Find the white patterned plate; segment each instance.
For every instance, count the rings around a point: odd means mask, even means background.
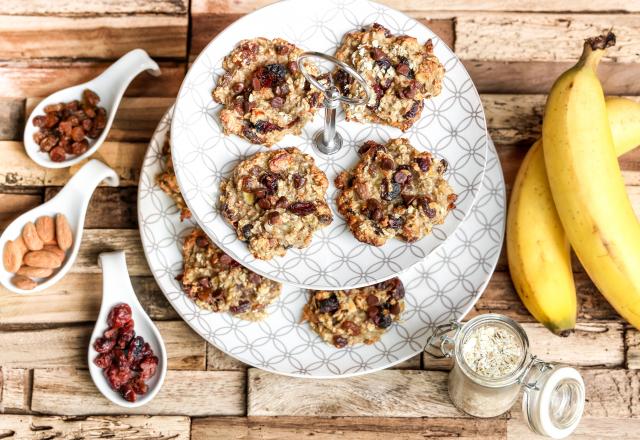
[[[221,33],[204,49],[186,75],[176,102],[171,133],[174,146],[173,157],[179,185],[196,220],[216,243],[237,260],[254,271],[275,280],[313,289],[332,289],[361,286],[384,280],[417,263],[443,243],[456,229],[470,210],[481,184],[486,161],[487,138],[483,108],[478,94],[462,63],[440,39],[422,24],[393,9],[364,0],[333,0],[325,1],[287,0],[261,9],[238,20]],[[404,134],[416,148],[428,150],[450,162],[447,178],[459,196],[457,207],[431,235],[415,243],[408,244],[395,239],[378,248],[356,241],[335,208],[336,191],[333,181],[337,174],[357,163],[357,148],[366,140],[384,141],[404,135],[400,130],[375,124],[346,123],[340,115],[337,129],[345,140],[345,148],[335,155],[327,157],[316,153],[311,143],[312,136],[323,125],[322,110],[300,137],[288,136],[277,146],[295,146],[312,155],[331,183],[327,196],[335,216],[333,223],[317,232],[310,247],[301,250],[291,249],[285,256],[266,261],[255,259],[218,212],[219,180],[229,175],[237,163],[265,147],[253,145],[236,136],[224,136],[219,123],[220,106],[212,101],[211,92],[223,71],[221,61],[241,39],[256,37],[282,37],[305,49],[333,54],[345,33],[374,22],[380,23],[396,34],[409,34],[424,42],[431,37],[437,55],[446,69],[442,93],[434,99],[427,101],[421,119]]]
[[[268,308],[269,316],[263,322],[253,323],[235,318],[228,314],[218,314],[199,309],[181,290],[175,278],[181,271],[182,263],[181,250],[182,240],[194,224],[188,222],[180,223],[178,211],[173,203],[155,184],[155,176],[162,170],[161,150],[169,130],[170,116],[169,111],[161,121],[150,143],[142,167],[138,193],[138,211],[140,232],[149,267],[164,294],[181,317],[203,338],[228,354],[245,363],[270,371],[287,375],[329,378],[363,374],[386,368],[412,357],[421,351],[433,327],[454,318],[460,319],[468,312],[484,290],[496,265],[503,242],[505,215],[505,187],[501,168],[493,144],[488,151],[487,170],[476,203],[467,219],[448,241],[424,261],[400,275],[406,289],[406,309],[403,315],[403,322],[394,324],[378,343],[339,350],[324,343],[306,324],[300,322],[302,310],[307,298],[307,290],[284,284],[280,298]]]

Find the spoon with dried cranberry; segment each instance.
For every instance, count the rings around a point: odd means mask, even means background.
[[[62,168],[71,166],[91,155],[102,145],[110,129],[122,97],[132,80],[142,72],[146,70],[154,76],[160,75],[159,65],[142,49],[134,49],[123,56],[93,80],[55,92],[42,100],[31,113],[25,124],[24,143],[26,151],[30,158],[43,167],[52,168]]]
[[[144,405],[153,399],[162,386],[167,371],[167,357],[165,345],[157,328],[141,306],[134,291],[128,274],[124,251],[101,253],[98,260],[103,272],[103,295],[101,309],[91,339],[88,351],[88,363],[91,376],[97,387],[107,399],[120,406],[131,408]]]

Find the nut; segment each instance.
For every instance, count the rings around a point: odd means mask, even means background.
[[[21,266],[15,274],[20,275],[27,277],[38,278],[45,278],[51,276],[53,272],[53,269],[45,268],[40,268],[28,266]]]
[[[14,241],[8,240],[5,244],[3,252],[3,262],[5,269],[9,272],[13,273],[17,272],[21,265],[23,255],[18,245]]]
[[[46,268],[53,269],[61,267],[61,262],[58,256],[54,253],[47,251],[41,250],[39,251],[32,251],[27,253],[24,257],[24,263],[29,266],[39,268]]]
[[[33,280],[27,277],[20,275],[16,275],[11,280],[14,285],[18,288],[24,290],[30,290],[34,289],[37,285],[37,283]]]
[[[22,231],[22,237],[27,248],[32,251],[37,251],[43,249],[43,243],[38,234],[35,226],[32,222],[28,222],[24,227]]]
[[[41,216],[36,220],[35,225],[37,233],[41,240],[46,244],[51,243],[55,241],[55,227],[53,218],[49,216]]]
[[[18,238],[14,240],[15,245],[17,246],[20,251],[21,255],[24,256],[28,251],[29,250],[23,240],[22,236],[19,236]]]
[[[45,245],[42,251],[46,251],[55,254],[58,258],[61,265],[64,260],[66,256],[66,252],[60,249],[58,246],[54,245]]]
[[[65,251],[71,247],[73,242],[72,234],[70,226],[64,214],[57,214],[55,219],[56,231],[56,236],[59,248]]]

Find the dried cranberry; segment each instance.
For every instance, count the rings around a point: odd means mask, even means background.
[[[352,82],[352,78],[347,72],[340,68],[334,75],[334,79],[335,83],[343,94],[348,94],[350,90],[350,86]]]
[[[402,116],[406,119],[411,119],[415,117],[420,110],[421,104],[417,101],[413,101],[411,108]]]
[[[276,109],[282,108],[282,107],[284,104],[284,99],[278,95],[271,100],[271,106]]]
[[[435,217],[437,213],[435,209],[428,206],[424,207],[423,208],[428,218],[433,218]]]
[[[396,315],[398,315],[402,312],[400,304],[396,302],[397,303],[392,304],[389,310],[391,314]]]
[[[376,47],[371,50],[371,56],[375,61],[380,60],[386,57],[386,55],[382,49]]]
[[[376,65],[378,65],[381,69],[385,71],[389,69],[391,67],[391,63],[390,59],[385,57],[385,58],[380,59],[375,61]]]
[[[404,224],[404,220],[400,217],[396,217],[390,216],[388,220],[388,224],[390,228],[395,229],[401,229]]]
[[[100,368],[105,369],[111,366],[112,362],[112,357],[111,353],[100,353],[94,360],[94,364]]]
[[[196,245],[201,248],[207,248],[209,244],[209,242],[207,238],[203,236],[199,236],[196,240]]]
[[[136,377],[129,382],[129,384],[133,389],[134,392],[139,395],[143,395],[147,393],[148,389],[148,385],[139,377]]]
[[[398,183],[394,182],[390,182],[386,177],[382,182],[380,193],[382,199],[387,201],[391,201],[398,197],[401,191],[401,187]]]
[[[33,125],[37,127],[44,127],[46,123],[46,117],[43,115],[37,115],[39,116],[35,116],[32,121]]]
[[[393,178],[395,182],[401,185],[406,183],[410,175],[406,173],[401,170],[402,171],[398,171],[394,174]]]
[[[97,339],[96,339],[94,343],[94,348],[96,352],[101,353],[107,353],[109,352],[115,347],[116,343],[115,339],[109,339],[102,337]]]
[[[367,107],[374,110],[378,108],[381,99],[384,94],[384,91],[380,84],[376,83],[377,84],[373,84],[372,88],[376,96],[376,103],[373,105],[368,105]]]
[[[105,372],[106,377],[110,385],[114,390],[118,390],[131,379],[132,373],[130,369],[126,368],[119,368],[115,365],[111,365]]]
[[[261,176],[260,181],[266,188],[267,194],[272,195],[276,193],[278,189],[278,185],[279,175],[268,172]]]
[[[318,309],[320,313],[333,313],[337,311],[340,307],[338,299],[335,294],[333,294],[327,298],[318,301]]]
[[[230,266],[234,262],[233,258],[226,254],[222,254],[219,258],[219,263],[224,266]]]
[[[400,63],[398,64],[397,64],[395,69],[398,74],[406,76],[410,71],[411,70],[408,64],[404,63]]]
[[[360,334],[360,328],[352,321],[347,320],[342,323],[341,328],[347,331],[352,335],[356,336]]]
[[[268,198],[260,198],[258,201],[257,205],[262,209],[264,210],[268,210],[272,208],[272,204]]]
[[[120,330],[119,328],[109,328],[103,332],[103,337],[109,339],[113,339],[117,340],[118,335]]]
[[[391,31],[390,31],[382,25],[378,23],[373,23],[372,25],[372,29],[375,31],[382,31],[384,32],[384,36],[388,38],[391,36]]]
[[[287,64],[287,66],[288,70],[293,74],[294,74],[300,69],[295,61],[292,61]]]
[[[378,316],[380,309],[377,305],[373,305],[367,308],[367,314],[370,319],[374,319],[377,315]]]
[[[392,158],[384,157],[381,161],[381,168],[384,170],[388,170],[386,171],[393,170],[395,167],[395,163]]]
[[[286,208],[288,205],[288,201],[286,197],[284,196],[280,196],[276,202],[275,207],[278,208]]]
[[[144,345],[145,343],[143,337],[138,336],[133,338],[130,343],[128,349],[127,356],[127,360],[130,365],[135,365],[137,366],[144,357],[143,352]]]
[[[257,285],[261,283],[262,279],[263,278],[259,275],[253,272],[250,272],[249,275],[249,281]]]
[[[124,326],[127,322],[131,321],[131,309],[129,305],[124,303],[120,303],[112,308],[108,316],[107,323],[112,327],[120,327]]]
[[[306,178],[298,174],[294,174],[293,177],[293,184],[294,188],[298,189],[302,187],[306,182]]]
[[[370,214],[370,219],[376,222],[380,222],[382,219],[384,215],[383,211],[380,209],[374,209]]]
[[[431,159],[427,157],[419,157],[415,158],[415,161],[418,165],[421,171],[426,172],[429,170],[431,163]]]
[[[335,347],[338,348],[343,348],[348,345],[348,340],[342,336],[336,335],[333,338],[333,342]]]
[[[358,153],[361,155],[363,155],[373,148],[378,149],[382,148],[384,147],[380,144],[374,141],[371,141],[371,140],[366,142],[359,148]]]
[[[119,336],[118,339],[117,346],[122,349],[126,348],[129,343],[135,336],[135,332],[132,328],[121,331]]]
[[[257,69],[253,76],[259,80],[262,87],[274,87],[281,84],[285,82],[287,69],[283,64],[276,63],[274,64],[268,64]]]
[[[155,374],[159,361],[159,359],[155,356],[151,355],[144,358],[139,364],[141,369],[140,376],[141,380],[146,380],[150,378]]]
[[[137,397],[137,396],[131,384],[126,384],[121,387],[120,392],[124,399],[130,402],[135,402]]]
[[[290,204],[287,208],[289,211],[299,216],[305,216],[316,212],[317,208],[313,202],[304,201],[302,202],[295,202]]]
[[[401,196],[404,204],[407,206],[411,205],[416,199],[416,195],[412,194],[402,194]]]
[[[379,302],[379,300],[377,296],[372,294],[369,294],[366,300],[368,305],[370,306],[374,306],[378,304]]]
[[[393,298],[398,299],[402,299],[405,295],[405,291],[404,286],[401,280],[397,278],[387,281],[387,288],[388,292]]]
[[[238,314],[246,312],[251,308],[251,305],[249,301],[245,300],[241,301],[236,305],[230,307],[229,310],[232,314]]]
[[[253,224],[247,224],[243,226],[241,230],[243,237],[248,240],[252,235]]]
[[[441,174],[445,172],[448,168],[448,163],[445,159],[441,159],[440,162],[440,164],[438,166],[438,172]]]
[[[258,133],[267,133],[272,131],[281,130],[281,127],[268,121],[260,120],[255,123],[255,128]]]
[[[49,152],[58,144],[59,140],[58,136],[52,135],[48,135],[44,137],[44,138],[39,145],[40,145],[42,151]],[[56,160],[54,159],[52,158],[52,160]]]
[[[270,225],[274,225],[282,223],[282,221],[281,217],[279,213],[275,211],[268,213],[268,221]]]

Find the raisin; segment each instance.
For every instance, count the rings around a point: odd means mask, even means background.
[[[271,173],[266,173],[260,178],[260,182],[266,187],[267,194],[272,195],[276,193],[278,189],[278,175]]]
[[[82,97],[83,101],[89,105],[95,108],[100,101],[100,98],[96,93],[89,89],[85,89],[83,92]]]
[[[258,200],[258,203],[257,203],[260,208],[264,210],[268,210],[272,208],[272,204],[269,198],[262,198]]]
[[[380,222],[382,219],[384,215],[382,210],[380,209],[376,209],[372,211],[370,215],[371,220],[375,221],[376,222]]]
[[[378,23],[373,23],[372,25],[372,29],[376,31],[382,31],[384,32],[384,36],[388,38],[392,35],[390,31],[382,25]]]
[[[293,177],[293,184],[294,188],[298,189],[302,187],[306,182],[306,178],[298,174],[294,174]]]
[[[230,266],[234,262],[233,258],[226,254],[222,254],[219,258],[218,260],[221,265],[226,266]]]
[[[257,69],[254,75],[254,79],[258,79],[261,87],[274,87],[281,84],[285,82],[287,68],[282,64],[277,63],[273,64],[268,64]]]
[[[293,74],[295,74],[299,69],[298,64],[294,61],[292,61],[287,64],[287,69]]]
[[[374,319],[375,324],[380,328],[385,329],[389,327],[392,323],[392,319],[390,315],[386,314],[379,314],[381,315],[377,315],[377,319]]]
[[[77,126],[72,129],[71,135],[72,139],[76,142],[79,142],[83,140],[85,136],[85,132],[81,126]]]
[[[398,197],[401,191],[401,187],[398,183],[394,182],[389,182],[387,178],[383,179],[380,193],[382,199],[387,201],[391,201]]]
[[[200,236],[196,238],[196,245],[201,248],[206,248],[209,246],[209,242],[207,238],[203,236]]]
[[[374,306],[378,304],[379,302],[379,300],[377,296],[372,294],[369,294],[366,299],[368,305],[370,306]]]
[[[278,208],[286,208],[288,205],[288,201],[286,197],[284,196],[280,196],[276,202],[275,207]]]
[[[411,70],[408,64],[404,63],[400,63],[398,64],[397,64],[395,69],[398,74],[400,75],[407,76]]]
[[[59,138],[54,135],[49,135],[45,137],[44,138],[39,145],[40,145],[42,151],[49,152],[58,144],[59,140]],[[63,157],[62,161],[63,159],[64,161],[64,155]],[[52,160],[54,160],[55,161],[56,160],[52,158]]]
[[[271,105],[272,107],[277,109],[282,108],[282,107],[284,104],[284,99],[278,95],[271,100]]]
[[[60,111],[64,109],[64,104],[60,103],[56,103],[58,104],[50,104],[44,107],[43,111],[46,113],[55,113]]]
[[[436,211],[435,209],[428,206],[425,208],[423,208],[428,218],[434,218],[436,215]]]
[[[401,92],[401,98],[412,99],[416,96],[418,90],[416,85],[413,81],[409,86],[405,87]]]
[[[337,296],[335,294],[331,294],[328,298],[324,299],[318,301],[318,309],[320,313],[330,313],[332,314],[338,310],[340,306]]]
[[[70,121],[63,121],[58,125],[58,129],[63,135],[67,136],[71,136],[72,134],[73,127]]]
[[[230,307],[229,310],[232,314],[238,314],[246,312],[251,308],[251,303],[247,300],[242,300],[236,305]]]
[[[304,201],[302,202],[295,202],[290,204],[287,208],[289,211],[299,216],[305,216],[316,212],[317,208],[313,202]]]
[[[361,156],[367,152],[372,148],[377,148],[375,149],[383,148],[383,146],[376,142],[371,140],[366,142],[359,148],[358,152]]]
[[[381,168],[388,171],[391,170],[395,169],[395,163],[392,158],[384,157],[381,161]]]
[[[94,360],[94,364],[100,368],[105,369],[111,366],[112,362],[112,355],[109,353],[100,353]]]
[[[250,272],[248,278],[249,276],[249,281],[257,285],[261,283],[262,279],[263,278],[259,275],[253,272]]]
[[[397,278],[388,281],[389,285],[388,292],[393,298],[398,299],[402,299],[405,295],[405,291],[404,286],[401,280]]]
[[[37,115],[39,116],[35,116],[32,121],[33,125],[37,127],[44,127],[46,123],[46,117],[42,115]]]
[[[360,328],[352,321],[346,320],[348,321],[344,321],[341,325],[341,328],[345,330],[350,334],[354,336],[356,336],[360,334]]]
[[[381,69],[385,71],[388,70],[391,66],[391,62],[388,57],[387,59],[386,57],[375,61],[376,65],[378,65]]]
[[[342,336],[336,335],[333,338],[333,343],[336,348],[343,348],[347,346],[348,344],[348,340]]]
[[[111,351],[115,346],[116,342],[115,339],[109,339],[102,337],[101,338],[97,338],[94,343],[94,348],[96,352],[101,353],[107,353]]]
[[[279,213],[275,211],[268,213],[268,223],[272,225],[274,225],[282,223],[282,221],[281,217]]]
[[[440,164],[438,166],[438,173],[442,174],[443,173],[447,171],[448,167],[448,163],[445,159],[441,159],[440,162]]]
[[[108,316],[107,323],[112,327],[122,327],[132,319],[131,314],[131,309],[129,305],[124,303],[120,303],[112,308]]]
[[[372,319],[377,316],[378,316],[380,309],[377,305],[371,305],[373,306],[369,306],[367,310],[367,316],[371,319]]]
[[[84,139],[80,142],[73,142],[70,146],[70,153],[75,155],[79,155],[82,154],[87,151],[89,146],[87,141],[88,140]]]
[[[376,96],[376,101],[374,105],[367,105],[367,107],[375,111],[378,107],[381,99],[384,94],[384,91],[380,84],[377,83],[372,86],[372,88]]]
[[[406,119],[411,119],[415,117],[419,111],[420,109],[420,103],[417,101],[413,101],[411,108],[402,116]]]
[[[266,197],[267,195],[267,189],[263,188],[258,188],[254,190],[253,193],[256,199],[262,199]]]
[[[256,107],[256,103],[252,101],[245,100],[243,103],[243,110],[245,113],[249,113]]]
[[[97,109],[95,118],[94,123],[96,129],[101,130],[105,128],[106,126],[106,110],[101,107]]]
[[[281,130],[281,127],[268,121],[260,120],[255,123],[255,128],[258,133],[267,133],[272,131]]]
[[[429,170],[431,163],[431,159],[427,157],[416,157],[415,160],[421,171],[426,172]]]
[[[63,162],[66,158],[66,153],[63,147],[55,147],[49,151],[50,157],[52,161],[57,162]]]
[[[351,76],[345,71],[343,69],[339,69],[334,75],[334,79],[335,83],[343,94],[347,94],[349,93],[352,80]]]
[[[68,102],[64,105],[65,109],[72,111],[76,111],[79,107],[80,104],[78,100],[74,100],[69,102]]]
[[[396,302],[397,303],[392,304],[389,310],[391,314],[396,315],[398,315],[402,312],[400,304]]]

